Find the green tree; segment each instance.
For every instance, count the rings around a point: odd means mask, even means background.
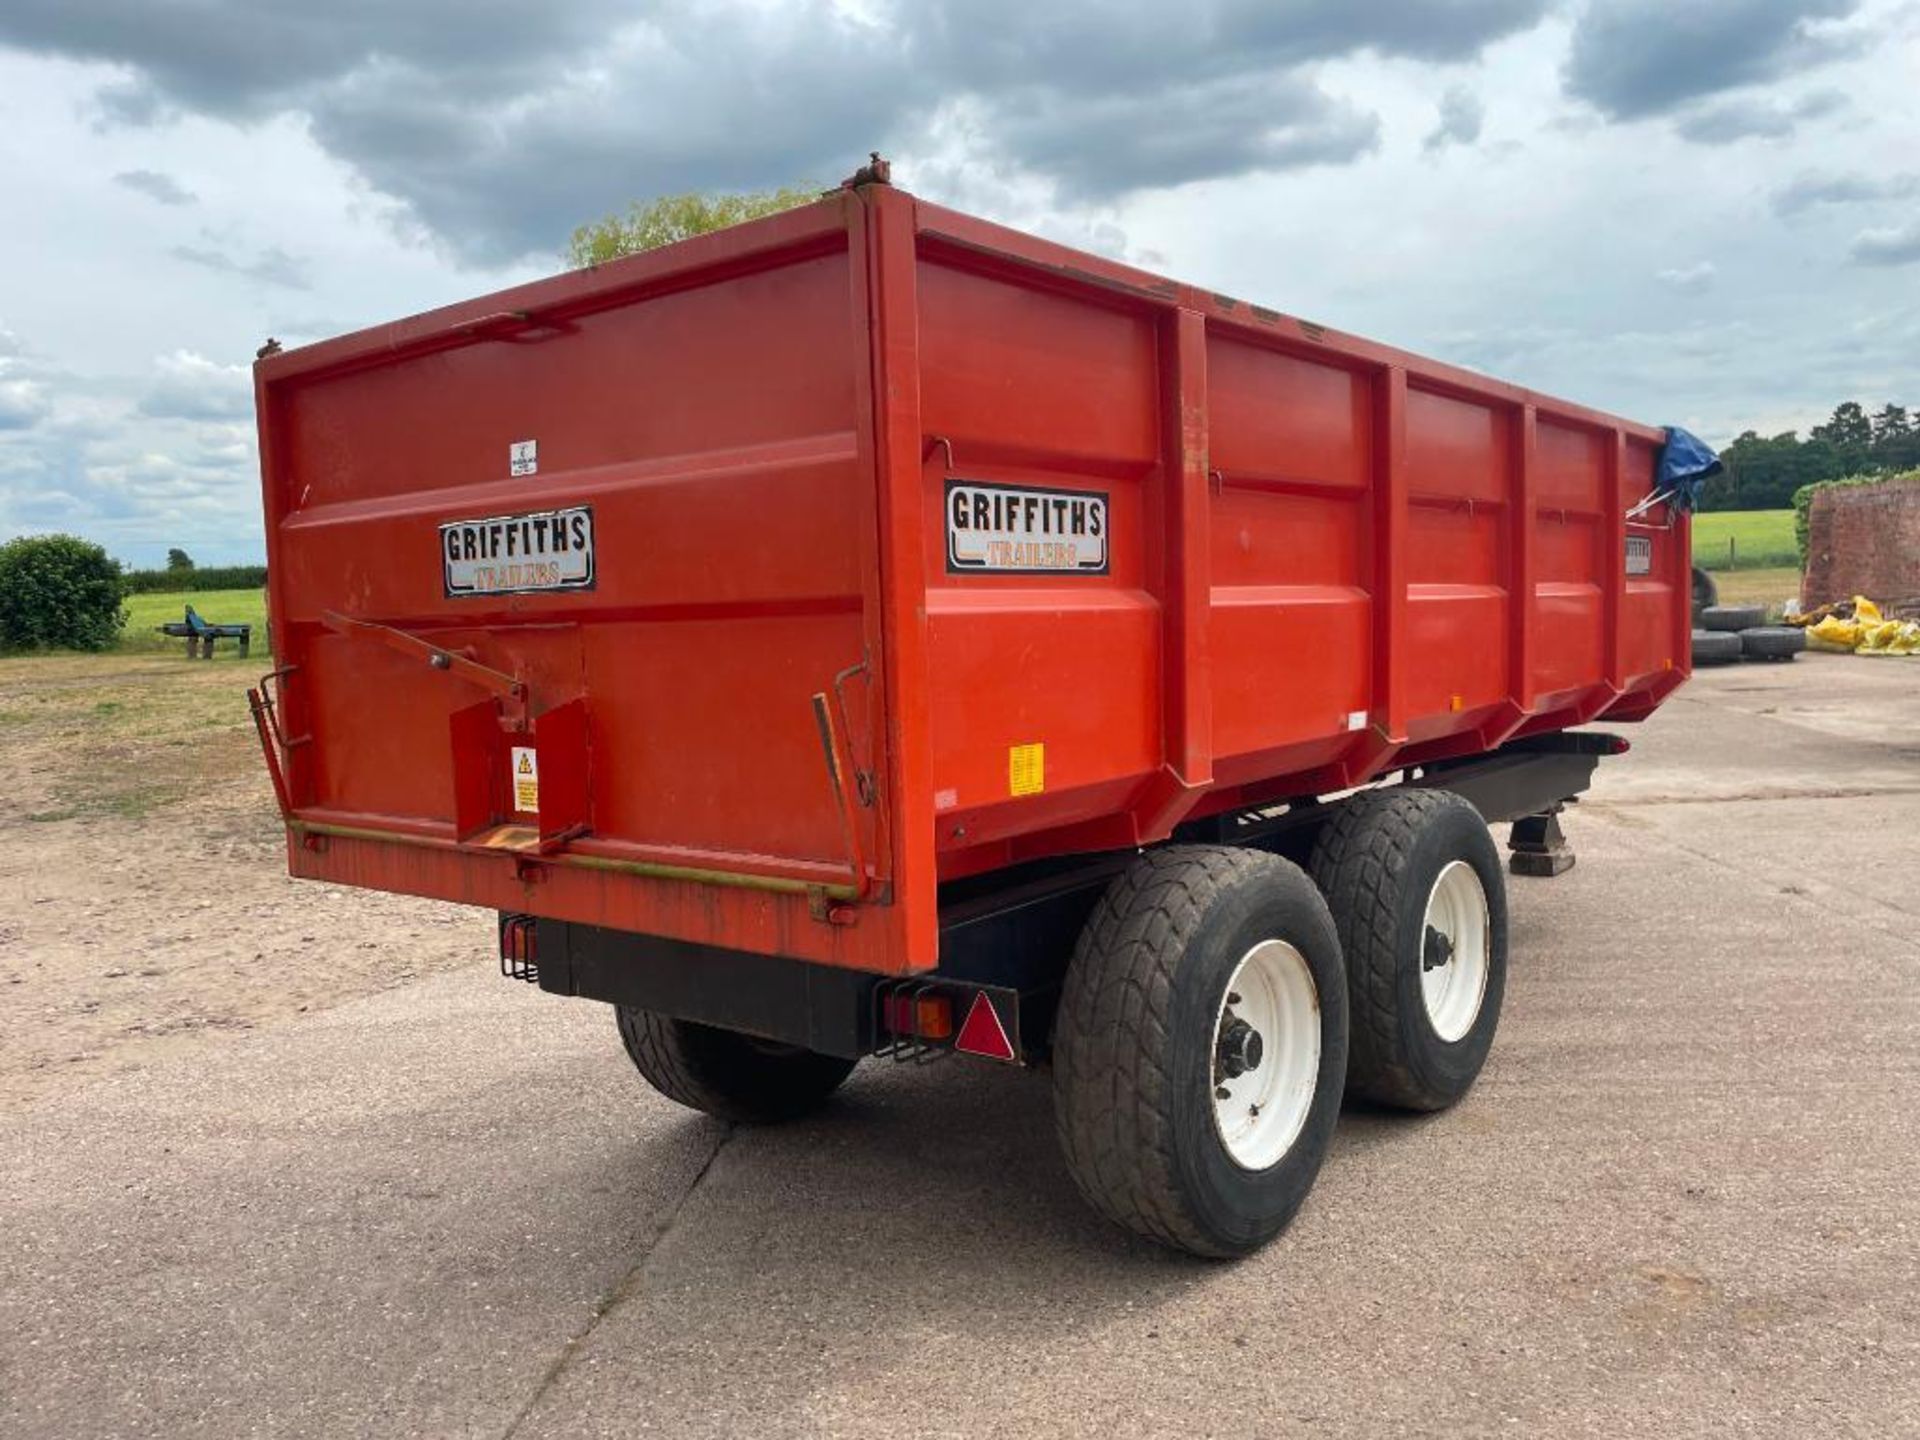
[[[1702,493],[1703,510],[1771,509],[1788,505],[1801,487],[1850,476],[1920,468],[1920,423],[1901,405],[1889,403],[1870,416],[1860,402],[1850,401],[1838,405],[1827,422],[1814,427],[1806,440],[1791,431],[1766,438],[1749,429],[1722,448],[1725,471],[1709,481]]]
[[[635,202],[625,214],[615,214],[576,229],[567,248],[568,263],[575,268],[589,267],[806,204],[820,198],[818,189],[784,188],[763,192],[705,195],[693,193],[661,197],[645,203]]]
[[[1873,440],[1871,423],[1863,407],[1857,401],[1848,401],[1837,406],[1827,424],[1813,427],[1809,442],[1825,442],[1841,455],[1844,471],[1850,472],[1861,468],[1867,463]]]
[[[0,546],[0,647],[23,650],[38,649],[104,650],[115,643],[124,624],[121,567],[99,546],[67,534],[15,538]]]
[[[175,547],[168,550],[167,554],[166,567],[169,572],[179,572],[190,571],[195,568],[194,562],[188,553],[183,549]]]
[[[1916,424],[1905,407],[1890,403],[1871,418],[1873,463],[1876,468],[1898,471],[1920,467],[1920,426]]]

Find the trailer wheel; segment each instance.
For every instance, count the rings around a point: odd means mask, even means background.
[[[1483,818],[1464,798],[1442,790],[1398,790],[1358,794],[1345,802],[1316,840],[1311,871],[1327,897],[1345,954],[1352,1020],[1348,1090],[1379,1103],[1423,1111],[1440,1110],[1462,1098],[1481,1070],[1497,1026],[1507,968],[1506,902],[1500,856]]]
[[[725,1120],[747,1123],[769,1123],[793,1119],[818,1107],[848,1077],[856,1062],[627,1006],[617,1006],[617,1025],[625,1047],[638,1071],[657,1092],[681,1104]]]
[[[1146,853],[1112,884],[1082,932],[1065,980],[1054,1041],[1056,1127],[1068,1167],[1082,1193],[1105,1217],[1142,1236],[1197,1255],[1226,1258],[1251,1252],[1283,1229],[1301,1205],[1323,1161],[1338,1113],[1346,1062],[1347,1001],[1337,937],[1323,900],[1298,867],[1273,855],[1241,849],[1181,846]]]

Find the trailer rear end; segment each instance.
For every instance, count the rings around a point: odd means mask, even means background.
[[[1141,1136],[1074,1170],[1102,1210],[1186,1249],[1235,1254],[1273,1233],[1299,1202],[1349,1070],[1344,998],[1363,938],[1340,858],[1396,826],[1417,881],[1431,825],[1465,847],[1387,948],[1418,949],[1386,1019],[1451,1055],[1453,1079],[1400,1085],[1407,1103],[1458,1099],[1485,1055],[1504,967],[1504,907],[1486,823],[1509,819],[1533,869],[1564,865],[1555,814],[1619,742],[1573,727],[1643,718],[1686,676],[1687,517],[1654,491],[1663,433],[1080,254],[864,182],[798,211],[261,361],[256,371],[277,666],[254,703],[298,875],[483,905],[502,913],[502,967],[547,989],[614,1002],[635,1063],[667,1093],[716,1112],[761,1119],[821,1099],[862,1054],[1053,1061],[1066,1129],[1107,1126],[1090,1099],[1156,1045],[1118,1005],[1143,964],[1199,1007],[1172,1042],[1194,1074],[1196,1145],[1246,1184],[1163,1201],[1175,1219],[1148,1223],[1112,1187],[1146,1182]],[[1207,917],[1163,914],[1159,883],[1218,904],[1275,932],[1192,980],[1193,953],[1143,952]],[[1236,1152],[1227,1137],[1249,1085],[1303,1104],[1287,1143]],[[1467,963],[1479,936],[1469,1024],[1451,1041],[1419,995]],[[1376,1080],[1408,1056],[1359,1058]]]

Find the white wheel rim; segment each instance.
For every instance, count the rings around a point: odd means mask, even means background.
[[[1422,997],[1429,1022],[1442,1042],[1456,1043],[1474,1027],[1484,999],[1489,971],[1490,921],[1484,889],[1473,866],[1458,859],[1447,864],[1436,879],[1427,901],[1420,939]]]
[[[1317,987],[1305,959],[1295,947],[1281,940],[1266,940],[1252,947],[1241,959],[1223,995],[1214,1026],[1211,1071],[1214,1123],[1222,1144],[1236,1166],[1254,1171],[1270,1168],[1288,1152],[1304,1125],[1315,1094],[1320,1060],[1320,1014]],[[1255,1064],[1249,1065],[1248,1031],[1258,1039]]]

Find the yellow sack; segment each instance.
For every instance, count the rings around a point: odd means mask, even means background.
[[[1861,642],[1863,626],[1856,620],[1843,620],[1833,615],[1828,615],[1816,624],[1808,627],[1806,633],[1810,640],[1818,641],[1827,646],[1848,651],[1854,650]]]
[[[1920,622],[1887,621],[1866,626],[1856,653],[1864,655],[1909,655],[1920,653]]]
[[[1920,622],[1886,620],[1880,608],[1864,596],[1854,596],[1852,618],[1845,620],[1831,613],[1805,629],[1811,648],[1878,656],[1920,654]]]

